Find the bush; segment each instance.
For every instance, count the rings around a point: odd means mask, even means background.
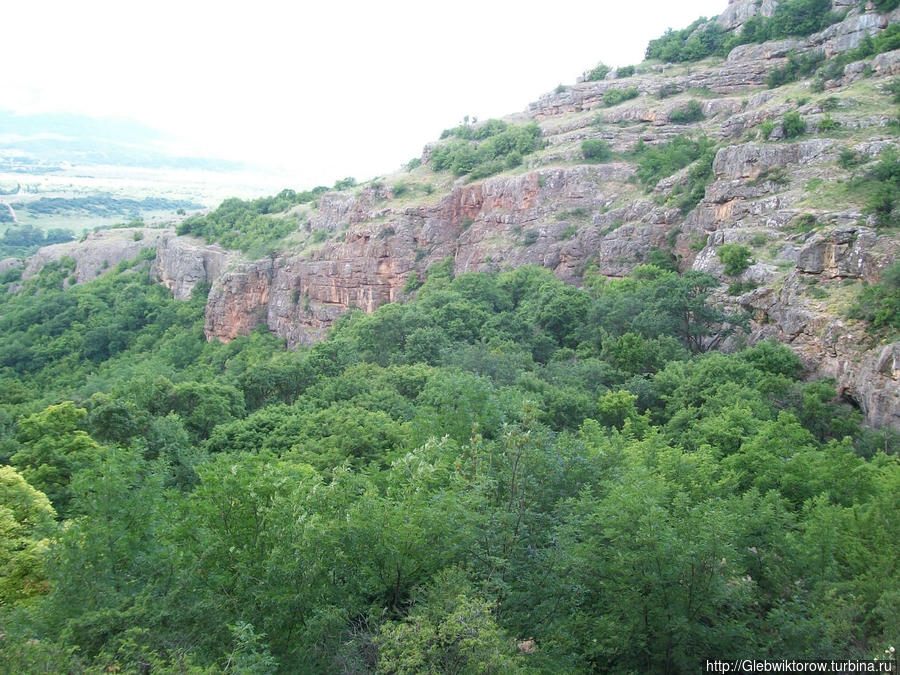
[[[636,173],[638,179],[646,188],[652,188],[659,180],[670,175],[706,155],[714,148],[714,143],[705,137],[695,141],[684,135],[673,138],[670,142],[648,147],[640,142],[635,150],[638,167]]]
[[[862,154],[847,148],[843,148],[840,153],[838,162],[841,167],[847,170],[854,168],[866,162],[867,158]]]
[[[333,188],[336,191],[340,191],[349,189],[355,187],[357,183],[356,179],[352,177],[346,177],[346,178],[336,181]]]
[[[578,231],[578,226],[571,224],[568,226],[558,234],[558,239],[563,240],[567,240],[572,238]]]
[[[803,214],[796,220],[795,229],[799,232],[808,232],[818,227],[818,222],[815,216],[811,214]]]
[[[894,77],[892,81],[885,86],[885,91],[892,95],[892,103],[900,103],[900,77]]]
[[[645,53],[646,58],[672,62],[694,61],[713,55],[726,56],[731,49],[740,44],[756,43],[793,36],[804,37],[819,31],[840,20],[843,16],[831,11],[831,0],[786,0],[779,3],[773,17],[754,16],[746,21],[740,34],[726,33],[716,23],[700,18],[684,29],[676,31],[669,29],[659,38],[650,41]],[[898,0],[879,0],[887,4],[898,2]]]
[[[624,67],[618,68],[616,72],[616,78],[625,78],[633,76],[635,72],[635,65],[630,65]]]
[[[678,272],[678,260],[675,255],[670,252],[661,249],[657,247],[653,247],[649,251],[646,258],[646,264],[654,266],[662,270],[666,270],[674,272]]]
[[[730,296],[739,296],[749,292],[757,288],[757,284],[753,282],[733,282],[728,285],[727,294]]]
[[[885,268],[882,273],[880,284],[864,285],[855,303],[850,310],[849,315],[853,318],[858,318],[870,321],[872,330],[888,329],[895,333],[900,329],[900,262],[895,262]]]
[[[799,55],[794,53],[790,54],[788,61],[784,66],[772,70],[766,78],[766,82],[769,88],[775,88],[810,75],[816,70],[825,58],[825,52],[815,51],[807,54]]]
[[[670,29],[661,37],[650,41],[644,56],[649,59],[658,59],[668,62],[681,62],[698,60],[720,52],[726,39],[724,32],[719,26],[713,23],[706,23],[706,18],[700,18],[683,30],[675,31]],[[699,27],[705,24],[704,28],[698,31]]]
[[[504,161],[504,168],[511,169],[520,166],[523,162],[523,158],[521,153],[517,151],[513,151],[507,155]]]
[[[705,119],[702,108],[702,104],[696,100],[692,100],[685,106],[674,110],[670,113],[669,118],[670,122],[678,124],[684,124],[696,122]]]
[[[534,230],[529,230],[524,233],[523,240],[523,246],[530,246],[534,244],[538,240],[539,236],[538,231]]]
[[[863,213],[874,216],[875,224],[880,227],[886,227],[896,224],[898,207],[900,207],[900,160],[895,150],[890,150],[882,153],[880,161],[862,176],[854,179],[850,186],[852,190],[863,197],[864,202]]]
[[[837,130],[841,126],[840,123],[832,119],[830,115],[826,114],[824,118],[818,122],[817,127],[818,131],[828,133]]]
[[[611,158],[612,154],[610,147],[605,141],[598,139],[589,139],[582,142],[581,148],[584,159],[594,162],[603,162],[607,161]]]
[[[763,140],[767,140],[770,136],[775,126],[773,120],[766,120],[759,125],[760,138]]]
[[[419,167],[422,163],[421,157],[415,157],[405,164],[406,171],[410,172]]]
[[[596,81],[603,80],[609,72],[610,68],[601,62],[591,70],[585,73],[584,77],[585,81]]]
[[[443,132],[442,137],[453,136],[454,138],[444,145],[434,148],[431,154],[431,166],[434,171],[448,170],[458,176],[467,175],[474,179],[486,177],[521,164],[523,157],[542,147],[540,128],[534,123],[522,126],[508,125],[500,120],[490,120],[479,127],[474,128],[467,125]]]
[[[605,92],[603,99],[603,105],[606,107],[610,107],[639,96],[638,88],[632,87],[627,89],[611,89]]]
[[[763,171],[747,183],[753,186],[765,184],[767,182],[773,182],[777,184],[786,184],[788,181],[788,177],[782,166],[772,166]]]
[[[275,197],[268,197],[250,201],[233,198],[224,200],[217,209],[204,216],[193,216],[186,219],[179,224],[176,231],[179,235],[190,234],[201,237],[210,242],[218,242],[227,248],[238,249],[246,253],[258,253],[291,232],[297,229],[296,219],[275,217],[267,214],[285,210],[295,204],[311,200],[327,188],[317,189],[303,193],[296,193],[291,190],[284,191]]]
[[[704,196],[706,187],[713,177],[713,166],[716,150],[714,146],[706,148],[688,172],[685,182],[675,186],[672,197],[668,201],[678,207],[685,215],[698,204]]]
[[[725,274],[729,276],[736,276],[742,273],[749,268],[753,261],[750,250],[746,246],[735,244],[724,244],[717,249],[717,255],[725,266]]]
[[[807,127],[806,123],[797,112],[792,111],[785,114],[782,120],[782,128],[784,137],[789,139],[798,137],[805,133]]]
[[[403,293],[409,294],[417,290],[422,284],[418,277],[418,273],[413,269],[409,274],[403,289]]]
[[[667,83],[663,84],[657,94],[659,99],[664,99],[671,96],[676,95],[681,92],[678,86],[673,83]]]

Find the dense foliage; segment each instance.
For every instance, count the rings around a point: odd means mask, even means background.
[[[17,210],[24,210],[36,215],[75,214],[109,217],[121,217],[138,218],[143,212],[160,210],[169,211],[180,209],[202,209],[202,205],[189,200],[173,199],[158,197],[146,197],[140,200],[103,194],[86,197],[63,198],[59,197],[42,197],[36,200],[11,204]]]
[[[880,160],[860,176],[855,177],[850,183],[850,190],[864,199],[864,213],[871,216],[878,227],[893,227],[897,225],[900,208],[900,159],[895,150],[889,149],[880,154]]]
[[[0,295],[4,359],[0,406],[0,594],[0,670],[11,672],[517,672],[696,671],[702,657],[870,657],[897,641],[900,466],[888,449],[890,434],[861,431],[859,413],[839,401],[830,382],[798,382],[800,364],[788,349],[766,342],[732,355],[709,352],[742,323],[705,302],[717,282],[707,275],[640,267],[631,278],[609,282],[586,271],[586,291],[563,285],[544,269],[525,267],[496,275],[468,274],[454,278],[450,261],[432,269],[413,302],[347,315],[324,343],[292,354],[265,332],[221,344],[202,339],[203,291],[178,304],[149,280],[144,264],[125,265],[95,282],[62,291],[67,265],[49,266],[17,293]]]
[[[16,225],[8,227],[0,239],[0,258],[9,257],[23,257],[32,253],[42,246],[71,241],[75,238],[73,232],[67,229],[59,228],[52,228],[45,231],[30,225]],[[0,207],[0,214],[4,209]]]
[[[585,81],[597,81],[605,79],[611,68],[601,62],[596,66],[584,74]]]
[[[810,75],[817,70],[825,59],[824,51],[814,51],[799,55],[795,53],[790,54],[784,66],[773,69],[767,74],[766,81],[769,88],[775,88]]]
[[[603,96],[603,105],[606,107],[611,107],[628,100],[634,99],[639,96],[639,90],[635,87],[632,87],[624,89],[610,89],[605,92]]]
[[[582,142],[581,146],[582,154],[585,160],[593,162],[604,162],[609,161],[612,157],[612,151],[608,143],[600,139],[587,139]]]
[[[724,271],[726,275],[733,276],[739,275],[749,268],[753,261],[750,250],[746,246],[731,243],[721,245],[716,251],[717,255],[724,265]]]
[[[677,31],[670,29],[661,37],[650,41],[645,54],[646,58],[672,62],[694,61],[713,55],[724,56],[737,45],[751,43],[760,43],[769,40],[791,37],[804,37],[820,31],[841,19],[841,15],[831,11],[831,0],[787,0],[779,3],[772,17],[754,16],[744,22],[740,34],[725,32],[716,22],[700,18],[685,29]]]
[[[535,122],[521,126],[511,125],[499,120],[491,119],[479,125],[465,124],[442,133],[442,138],[451,138],[448,142],[432,149],[430,157],[431,165],[434,171],[450,170],[456,176],[468,175],[472,179],[483,178],[505,170],[517,167],[522,163],[523,157],[543,147],[540,128]]]
[[[232,198],[224,200],[218,208],[206,215],[189,217],[178,226],[177,234],[191,234],[201,237],[210,242],[217,242],[228,248],[237,249],[255,255],[261,255],[281,238],[297,229],[298,224],[295,218],[278,215],[298,204],[313,202],[318,196],[327,191],[327,187],[319,187],[301,193],[287,188],[276,195],[248,201]],[[340,180],[334,189],[344,189]],[[355,185],[354,179],[344,179],[351,181]]]
[[[877,332],[884,332],[894,336],[900,333],[900,263],[893,263],[885,268],[881,275],[881,283],[872,285],[866,284],[860,294],[850,313],[853,318],[860,318],[869,321],[871,329]]]
[[[647,145],[640,141],[633,152],[637,165],[636,178],[649,190],[654,188],[661,179],[665,178],[690,165],[683,178],[674,185],[667,200],[671,204],[678,207],[684,213],[690,211],[704,196],[706,187],[713,177],[713,163],[717,149],[713,141],[705,137],[694,139],[684,135],[680,135],[667,142],[654,145]]]

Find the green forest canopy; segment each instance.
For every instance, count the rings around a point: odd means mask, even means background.
[[[799,360],[785,347],[767,341],[729,355],[710,350],[742,322],[704,303],[716,280],[644,266],[619,282],[588,276],[584,291],[563,284],[542,268],[525,267],[497,274],[453,275],[451,261],[433,268],[413,301],[346,315],[323,343],[293,353],[265,330],[222,344],[203,340],[204,287],[182,304],[150,281],[145,261],[124,264],[96,281],[62,291],[71,263],[62,260],[0,298],[0,665],[4,672],[426,672],[696,672],[702,657],[871,658],[898,641],[900,621],[900,473],[891,432],[864,430],[857,410],[838,399],[830,381],[801,382]]]

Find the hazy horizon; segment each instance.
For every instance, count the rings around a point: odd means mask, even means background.
[[[559,83],[573,83],[580,73],[601,61],[614,66],[640,62],[648,41],[669,27],[681,28],[698,17],[719,14],[727,5],[726,0],[695,0],[683,3],[599,3],[589,6],[567,0],[535,12],[510,2],[478,3],[465,0],[446,9],[400,0],[386,3],[288,7],[264,0],[249,11],[206,2],[185,4],[165,1],[144,7],[98,0],[75,4],[17,3],[5,11],[9,30],[0,48],[0,55],[17,66],[6,74],[0,108],[20,113],[69,113],[132,120],[161,132],[171,148],[187,155],[239,161],[284,174],[286,184],[297,188],[330,183],[349,174],[361,180],[392,171],[421,152],[423,145],[469,114],[483,119],[515,113]]]

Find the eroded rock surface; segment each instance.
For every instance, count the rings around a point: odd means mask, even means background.
[[[50,262],[56,262],[64,258],[72,258],[75,262],[75,283],[82,283],[96,278],[122,261],[135,259],[144,249],[156,247],[163,238],[174,235],[173,229],[136,228],[120,228],[116,229],[101,230],[91,233],[81,242],[69,242],[42,247],[29,259],[23,272],[23,280],[38,273],[43,266]]]

